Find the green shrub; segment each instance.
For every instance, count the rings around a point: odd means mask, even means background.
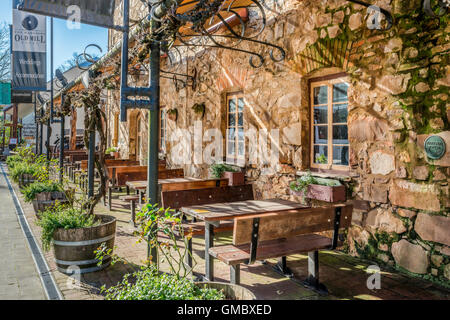
[[[212,174],[215,178],[220,179],[222,176],[224,172],[236,172],[238,171],[231,166],[226,164],[212,164],[210,168]]]
[[[19,163],[23,162],[23,160],[20,156],[16,155],[12,155],[7,158],[6,163],[8,167],[10,170],[13,169],[16,164]]]
[[[19,181],[21,176],[25,174],[28,174],[34,176],[38,174],[40,170],[40,166],[36,165],[31,165],[24,162],[17,162],[11,170],[10,174],[11,174],[12,179],[16,182],[18,182]]]
[[[105,155],[106,154],[108,155],[114,152],[117,152],[118,150],[118,148],[116,147],[109,147],[111,148],[107,148],[105,151]]]
[[[203,288],[196,286],[191,279],[165,274],[158,274],[154,268],[146,268],[132,274],[133,281],[129,283],[128,279],[130,275],[126,275],[122,281],[116,285],[106,290],[103,287],[107,300],[221,300],[225,299],[223,292],[216,289],[212,289],[205,286]]]
[[[56,182],[50,181],[41,182],[37,181],[25,187],[21,190],[24,195],[25,199],[26,202],[30,202],[34,200],[36,198],[36,194],[43,192],[52,192],[63,191],[62,185]]]
[[[40,219],[36,222],[42,229],[42,233],[41,238],[44,251],[48,251],[53,240],[53,236],[55,231],[60,228],[71,229],[90,227],[100,224],[95,220],[95,216],[86,214],[80,209],[70,207],[66,207],[61,205],[56,205],[40,214]]]

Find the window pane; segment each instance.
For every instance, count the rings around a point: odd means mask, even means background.
[[[229,112],[232,113],[236,112],[236,104],[235,99],[230,99],[229,102]]]
[[[328,107],[326,106],[323,106],[319,107],[314,107],[314,123],[317,124],[327,124],[327,111]]]
[[[317,144],[327,144],[328,142],[328,126],[314,126],[314,143]]]
[[[230,155],[234,155],[235,153],[235,144],[233,140],[231,143],[231,140],[228,144],[228,154]]]
[[[328,87],[326,86],[320,86],[322,87],[318,87],[314,88],[314,103],[315,105],[320,104],[327,104],[328,102]]]
[[[230,128],[228,131],[228,138],[230,141],[234,141],[235,133],[235,128]]]
[[[349,165],[349,147],[347,146],[333,146],[333,164],[338,165]]]
[[[241,112],[239,113],[238,114],[238,126],[243,126],[243,113]]]
[[[229,113],[229,127],[233,127],[236,126],[236,114],[234,113]]]
[[[348,112],[348,104],[339,104],[337,105],[333,105],[333,123],[345,123],[347,122]]]
[[[239,141],[238,144],[238,155],[243,156],[244,154],[244,141]]]
[[[240,141],[244,141],[244,130],[243,128],[239,128],[238,135],[238,140]]]
[[[344,83],[333,84],[333,102],[343,102],[348,100],[348,98],[347,94],[349,85],[348,84],[344,82]]]
[[[244,108],[244,98],[239,98],[238,101],[238,112],[243,112]]]
[[[328,162],[328,147],[326,146],[314,146],[314,163],[319,164],[327,164]]]
[[[348,144],[348,129],[347,125],[334,125],[333,128],[333,144]]]

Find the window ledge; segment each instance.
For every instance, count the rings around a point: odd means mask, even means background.
[[[310,172],[313,177],[326,178],[336,179],[341,181],[345,181],[346,182],[351,181],[351,176],[346,173],[341,173],[343,174],[337,173],[315,172],[306,171],[304,171],[300,170],[296,172],[297,177],[298,176],[302,176],[308,174],[308,172]]]

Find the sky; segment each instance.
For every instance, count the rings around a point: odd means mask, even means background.
[[[67,28],[65,20],[54,18],[54,69],[63,64],[67,60],[71,58],[74,52],[82,53],[86,46],[93,43],[99,45],[102,49],[104,53],[97,52],[97,50],[93,48],[89,49],[88,53],[97,54],[100,56],[107,52],[107,47],[108,33],[106,28],[97,27],[84,24],[81,25],[81,29],[77,30],[71,30]],[[12,0],[0,0],[0,22],[12,23]],[[47,24],[48,46],[47,54],[48,66],[48,76],[50,72],[50,18],[47,18]]]

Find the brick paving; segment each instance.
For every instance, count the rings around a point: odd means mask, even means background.
[[[411,299],[450,299],[450,291],[429,282],[418,279],[381,267],[381,289],[368,290],[366,283],[370,274],[366,273],[367,267],[374,263],[349,256],[341,252],[322,251],[320,255],[320,274],[321,280],[329,289],[330,295],[325,297],[321,296],[290,279],[284,278],[271,269],[277,260],[268,260],[266,264],[258,264],[241,267],[241,282],[243,286],[252,290],[258,299],[343,299],[366,300]],[[67,276],[57,271],[51,252],[45,254],[47,260],[56,281],[65,299],[72,299],[81,300],[104,299],[98,289],[104,284],[108,287],[115,284],[126,274],[138,269],[146,258],[146,244],[142,243],[136,244],[137,237],[132,234],[136,230],[129,224],[130,216],[128,204],[117,199],[119,194],[114,192],[112,212],[100,203],[97,208],[97,213],[114,215],[117,219],[116,247],[114,252],[131,263],[125,264],[118,263],[101,271],[82,275],[79,282],[71,279]],[[307,270],[307,256],[303,255],[288,256],[288,264],[298,279],[306,278]],[[195,237],[193,243],[194,258],[196,262],[194,272],[202,275],[204,271],[204,240],[200,237]],[[25,214],[36,237],[40,237],[40,231],[35,222],[37,218],[31,205],[23,202],[23,198],[17,191],[17,185],[15,187]],[[216,260],[215,265],[215,281],[229,281],[229,270],[226,265]],[[227,233],[216,236],[216,244],[225,244],[231,242],[231,233]],[[163,270],[168,270],[167,265],[163,262],[160,267]]]
[[[14,203],[3,174],[0,171],[0,255],[2,259],[2,263],[0,263],[0,300],[42,300],[47,298],[40,279],[24,234],[21,228],[18,220]]]

